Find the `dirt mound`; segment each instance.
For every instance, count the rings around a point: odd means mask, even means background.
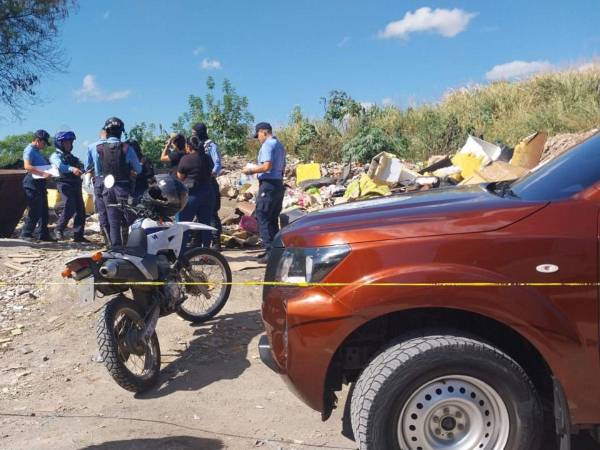
[[[585,132],[568,134],[561,134],[548,138],[542,154],[542,161],[548,159],[552,159],[558,156],[568,150],[572,147],[587,139],[598,132],[600,130],[596,128]]]

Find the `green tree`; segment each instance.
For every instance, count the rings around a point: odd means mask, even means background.
[[[0,102],[6,106],[12,115],[19,117],[21,108],[24,102],[32,102],[36,95],[36,88],[40,81],[42,75],[63,70],[67,63],[60,48],[56,44],[60,24],[68,15],[69,7],[75,5],[74,0],[0,0]]]
[[[206,85],[207,91],[204,98],[191,94],[188,100],[188,111],[181,115],[173,125],[175,131],[188,135],[192,125],[200,121],[207,125],[209,135],[219,146],[222,152],[229,154],[245,154],[247,149],[247,140],[254,118],[248,111],[248,101],[247,97],[239,95],[229,80],[225,79],[222,84],[221,93],[221,98],[217,99],[216,86],[213,77],[208,77]]]
[[[325,109],[325,113],[324,117],[325,121],[335,124],[339,127],[343,124],[346,119],[359,118],[365,113],[365,108],[351,97],[344,91],[333,90],[329,94],[328,98],[321,98],[321,102]]]
[[[34,133],[32,132],[22,134],[6,136],[3,140],[0,140],[0,168],[22,168],[23,166],[22,157],[24,148],[33,141]],[[51,146],[47,146],[42,153],[47,156],[54,152],[55,148]]]
[[[142,151],[154,165],[160,164],[160,154],[168,138],[168,135],[161,125],[157,126],[152,123],[141,122],[133,126],[128,133],[129,138],[136,140],[140,145]]]

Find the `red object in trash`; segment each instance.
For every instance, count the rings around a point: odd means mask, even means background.
[[[239,224],[239,228],[242,230],[252,233],[256,234],[258,231],[258,226],[256,218],[253,217],[248,215],[245,215],[241,217]]]

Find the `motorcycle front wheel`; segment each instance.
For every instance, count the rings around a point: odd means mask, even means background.
[[[124,296],[117,296],[108,302],[102,310],[98,320],[97,329],[97,342],[102,360],[114,380],[124,389],[138,393],[143,392],[153,387],[157,382],[160,370],[160,349],[157,336],[155,331],[146,343],[141,336],[144,325],[144,311],[139,305]]]
[[[201,323],[207,321],[219,313],[226,303],[230,294],[232,277],[230,268],[226,260],[219,252],[205,248],[193,248],[184,253],[184,262],[180,271],[180,277],[186,297],[185,301],[179,306],[177,313],[184,319],[193,323]]]

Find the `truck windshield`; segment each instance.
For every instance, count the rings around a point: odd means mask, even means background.
[[[600,132],[592,137],[521,179],[511,185],[510,189],[515,196],[528,201],[548,201],[564,199],[572,196],[600,181]]]

